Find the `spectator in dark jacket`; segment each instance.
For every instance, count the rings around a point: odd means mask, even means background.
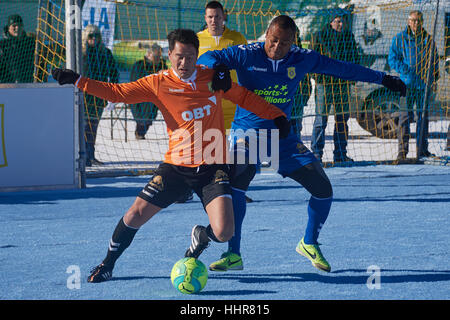
[[[161,70],[167,69],[167,65],[165,61],[162,57],[162,49],[159,45],[154,43],[142,60],[137,61],[133,66],[130,73],[130,81],[134,81],[151,74],[156,73]],[[146,103],[142,103],[131,105],[131,110],[136,123],[136,128],[135,133],[136,139],[140,140],[144,139],[149,127],[151,126],[152,122],[157,116],[158,108],[152,103],[148,102]]]
[[[27,35],[24,29],[24,25],[22,17],[19,15],[15,14],[8,17],[7,23],[4,27],[4,39],[0,41],[0,83],[29,83],[33,82],[35,38]]]
[[[316,115],[313,128],[311,149],[318,159],[322,162],[323,150],[325,143],[325,130],[327,126],[328,116],[333,110],[335,120],[335,124],[333,137],[334,143],[334,163],[354,161],[347,156],[348,123],[349,115],[349,101],[352,82],[324,75],[316,75]],[[313,49],[332,58],[343,61],[356,63],[360,63],[360,58],[357,45],[353,34],[348,29],[347,31],[342,15],[332,16],[331,22],[322,30],[317,33],[313,39]]]
[[[104,45],[99,28],[94,25],[89,25],[83,30],[82,41],[83,63],[83,76],[93,79],[106,82],[118,83],[119,73],[111,51]],[[97,134],[98,125],[104,109],[107,105],[107,101],[85,93],[85,117],[86,121],[85,126],[86,154],[86,166],[101,165],[102,163],[95,158],[95,142]]]

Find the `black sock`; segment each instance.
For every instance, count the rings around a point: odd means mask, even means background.
[[[121,255],[124,251],[131,243],[138,229],[129,227],[124,223],[123,218],[121,218],[115,229],[111,239],[110,240],[109,246],[106,258],[102,261],[105,265],[113,267],[116,261]]]
[[[222,243],[223,241],[218,240],[216,236],[215,236],[213,231],[211,225],[209,225],[206,227],[206,231],[208,236],[212,241]]]

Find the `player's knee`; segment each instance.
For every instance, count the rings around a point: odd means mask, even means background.
[[[135,202],[129,209],[124,216],[124,222],[130,226],[139,228],[149,220],[152,216],[158,212],[161,208],[155,206],[140,198],[137,198]]]
[[[311,195],[317,198],[329,198],[333,196],[333,191],[332,186],[328,178],[322,168],[318,162],[314,162],[303,167],[295,171],[289,175],[289,177],[300,183]]]
[[[325,180],[323,180],[319,187],[313,189],[312,195],[317,198],[329,198],[333,196],[333,191],[332,186],[329,180],[327,179]]]
[[[317,198],[329,198],[333,196],[333,191],[332,186],[329,180],[327,179],[318,179],[308,187],[309,190],[312,196],[316,197]]]
[[[227,225],[220,228],[216,228],[216,230],[213,230],[215,236],[218,242],[225,242],[229,241],[232,237],[234,233],[234,225],[230,225]]]
[[[225,229],[219,234],[218,239],[222,242],[224,242],[229,241],[232,237],[234,233],[234,228],[230,228],[232,227]]]
[[[124,216],[123,221],[124,219],[125,224],[135,227],[139,227],[143,224],[142,221],[142,216],[139,212],[138,210],[134,210],[133,207],[129,209]]]

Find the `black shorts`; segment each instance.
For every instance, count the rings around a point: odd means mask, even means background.
[[[217,197],[226,195],[231,197],[231,188],[229,178],[229,166],[224,164],[203,165],[198,167],[193,168],[173,165],[166,163],[162,163],[156,170],[153,176],[149,182],[139,194],[139,197],[161,208],[165,208],[178,200],[191,188],[198,195],[202,202],[204,207],[210,202]]]
[[[247,191],[250,184],[256,174],[257,169],[255,164],[230,164],[230,175],[233,188],[243,191]]]

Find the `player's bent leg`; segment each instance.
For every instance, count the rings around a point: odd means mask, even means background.
[[[215,242],[224,242],[229,240],[232,236],[234,232],[234,220],[231,193],[229,166],[225,165],[213,165],[203,171],[205,175],[203,181],[196,188],[196,192],[199,196],[208,215],[210,223],[207,227],[197,225],[192,229],[191,240],[191,244],[184,256],[198,258],[202,251],[208,247],[211,240]]]
[[[112,272],[117,260],[130,245],[140,227],[159,211],[162,209],[138,197],[124,216],[117,225],[110,240],[107,255],[101,264],[92,269],[87,281],[93,283],[103,282],[112,278]]]
[[[331,268],[329,264],[322,254],[317,241],[319,234],[329,214],[332,201],[332,187],[330,182],[323,169],[318,162],[313,162],[288,175],[293,179],[301,184],[312,194],[308,204],[308,221],[305,236],[301,239],[296,248],[296,251],[310,260],[313,266],[321,270],[329,272]]]
[[[209,245],[211,240],[215,242],[226,242],[231,238],[234,231],[234,221],[231,198],[229,195],[224,195],[217,197],[208,203],[205,207],[211,223],[206,227],[199,225],[194,226],[191,233],[191,244],[185,253],[185,257],[192,257],[197,259],[200,255]]]
[[[126,213],[120,220],[115,229],[109,243],[107,254],[103,262],[92,270],[87,280],[93,283],[107,281],[112,277],[112,271],[117,260],[129,246],[140,227],[162,208],[166,207],[176,200],[177,190],[168,190],[163,182],[167,180],[167,176],[171,174],[170,167],[161,165],[153,177],[140,193],[133,204]]]
[[[218,260],[210,264],[209,269],[213,271],[243,270],[243,262],[240,251],[241,235],[242,225],[246,212],[246,206],[247,202],[245,193],[251,181],[254,177],[256,173],[256,165],[244,165],[232,165],[231,173],[232,189],[232,197],[234,216],[234,221],[235,225],[233,237],[228,242],[228,251],[224,252]]]
[[[207,212],[212,230],[214,236],[218,242],[225,242],[229,240],[233,236],[235,227],[234,224],[233,206],[232,199],[230,195],[225,195],[214,198],[209,204],[207,204],[205,208]]]
[[[243,165],[232,165],[231,173],[232,189],[233,211],[234,209],[235,228],[234,235],[228,243],[228,251],[240,256],[240,248],[242,224],[245,217],[247,203],[246,192],[257,171],[256,165],[250,164],[245,164]]]
[[[230,270],[243,270],[243,263],[242,258],[240,254],[240,250],[241,232],[243,219],[245,215],[245,205],[246,207],[245,191],[233,188],[232,192],[234,213],[235,223],[235,231],[233,236],[228,242],[228,250],[221,255],[220,259],[210,264],[209,269],[212,271],[220,271],[222,272]]]

